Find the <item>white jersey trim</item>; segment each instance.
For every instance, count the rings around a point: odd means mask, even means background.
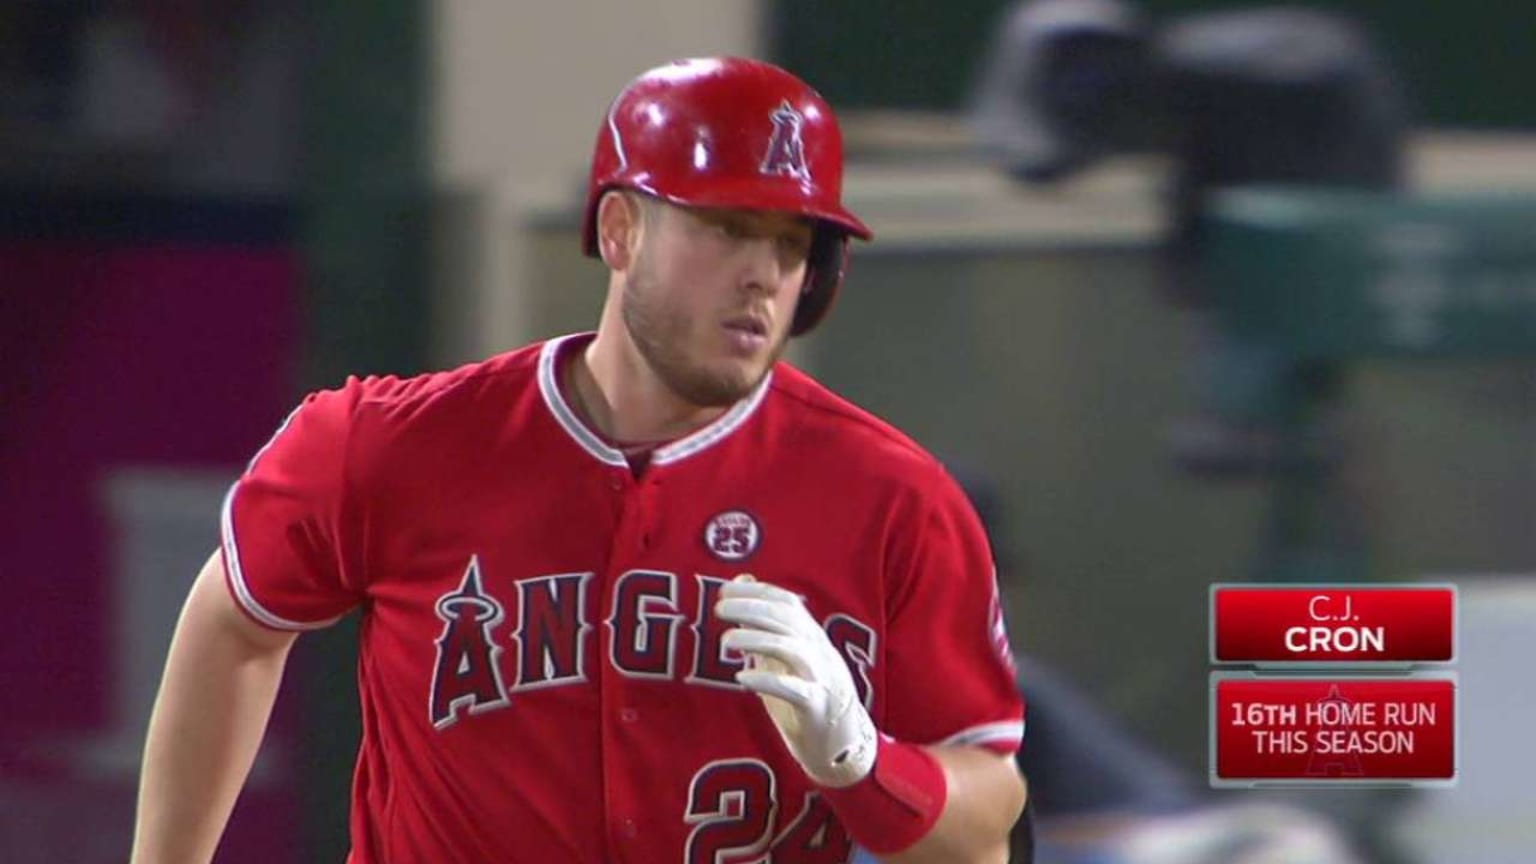
[[[772,382],[773,374],[771,368],[753,392],[740,401],[714,422],[687,436],[658,449],[652,457],[653,464],[669,464],[694,455],[714,445],[730,435],[753,415],[764,399]]]
[[[1004,744],[1017,748],[1022,742],[1025,730],[1024,721],[1004,721],[973,726],[952,735],[937,743],[942,746]]]
[[[628,462],[623,453],[609,445],[587,427],[565,400],[557,379],[556,362],[562,345],[570,339],[589,334],[572,334],[548,340],[541,348],[538,366],[538,381],[541,394],[552,415],[577,444],[601,462],[618,467],[628,467]],[[670,464],[697,454],[726,438],[752,416],[765,398],[773,378],[771,369],[754,391],[713,422],[685,437],[661,447],[654,452],[651,461],[654,465]]]
[[[628,467],[624,454],[603,441],[586,427],[565,400],[558,383],[556,372],[556,363],[561,345],[578,334],[573,334],[548,340],[541,349],[538,366],[538,383],[543,400],[559,424],[583,449],[603,463],[619,467]]]
[[[282,617],[265,608],[253,595],[245,578],[239,555],[233,519],[233,500],[241,482],[236,481],[225,496],[221,511],[221,539],[229,585],[236,600],[250,616],[259,622],[274,629],[294,631],[304,631],[324,628],[338,622],[342,616],[317,622],[301,622]]]

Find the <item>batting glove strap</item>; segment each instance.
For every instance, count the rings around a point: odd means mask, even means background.
[[[888,855],[904,851],[926,836],[937,822],[947,800],[947,780],[939,761],[927,749],[879,735],[873,770],[861,781],[847,787],[823,789],[822,793],[853,840],[875,855]]]
[[[853,785],[867,777],[876,763],[879,737],[868,713],[857,700],[849,700],[844,710],[830,721],[811,741],[797,741],[785,736],[786,743],[813,781],[824,787],[837,788]],[[811,727],[801,726],[802,730],[809,731]]]

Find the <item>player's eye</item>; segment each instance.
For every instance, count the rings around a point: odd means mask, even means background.
[[[784,254],[797,260],[802,260],[808,257],[812,243],[811,235],[798,232],[791,232],[779,236],[777,240],[780,251]]]
[[[752,236],[752,232],[749,227],[740,221],[727,219],[721,222],[719,227],[721,232],[724,236],[733,240],[737,240],[746,239]]]

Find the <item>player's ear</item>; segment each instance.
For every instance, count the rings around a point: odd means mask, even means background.
[[[613,270],[624,271],[631,266],[638,249],[642,219],[641,204],[632,193],[622,190],[613,190],[604,194],[599,202],[597,217],[597,236],[599,252],[604,262]]]

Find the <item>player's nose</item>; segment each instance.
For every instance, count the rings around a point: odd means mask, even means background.
[[[743,245],[739,259],[738,284],[745,291],[755,294],[772,294],[777,291],[781,278],[779,264],[772,252],[773,243],[763,238],[755,238]]]
[[[739,285],[752,293],[760,293],[772,296],[799,286],[790,284],[803,274],[804,259],[786,248],[786,242],[773,235],[752,237],[742,244],[739,273]]]

